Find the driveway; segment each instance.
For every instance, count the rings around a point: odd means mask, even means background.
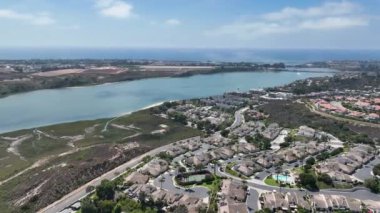
[[[247,204],[248,210],[249,213],[253,213],[259,210],[259,203],[258,205],[259,199],[259,192],[252,188],[249,188],[248,192],[249,192],[247,197],[246,204]]]

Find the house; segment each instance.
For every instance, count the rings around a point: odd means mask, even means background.
[[[141,172],[144,174],[148,174],[154,177],[156,177],[158,176],[167,170],[169,165],[167,161],[160,159],[154,159],[144,166]]]
[[[201,154],[196,154],[196,155],[185,158],[185,163],[190,166],[204,166],[208,164],[212,159],[212,156],[210,154],[206,153],[199,153]]]
[[[149,176],[141,173],[142,172],[137,171],[135,172],[134,172],[126,177],[124,182],[130,184],[144,184],[148,182],[149,180]]]
[[[268,154],[262,154],[260,155],[254,159],[255,161],[256,162],[261,165],[261,166],[265,168],[269,168],[275,165],[277,165],[282,161],[281,157],[277,156],[278,155]]]
[[[158,189],[154,186],[149,184],[143,184],[143,185],[139,190],[138,192],[142,192],[146,194],[146,195],[150,195],[151,194]]]
[[[188,209],[188,213],[197,213],[199,212],[198,209],[203,206],[204,206],[203,201],[199,199],[194,197],[191,197],[187,195],[183,195],[180,199],[173,204],[173,206],[178,205],[183,205],[187,207]]]
[[[197,137],[194,137],[182,140],[177,142],[177,144],[181,146],[183,148],[187,150],[193,151],[199,149],[201,146],[201,140],[200,136],[195,136]]]
[[[231,139],[222,137],[223,136],[216,134],[214,134],[206,138],[203,138],[203,142],[212,145],[216,146],[221,147],[228,145],[231,141]]]
[[[151,199],[152,197],[153,201],[157,202],[158,201],[164,201],[164,200],[168,193],[164,190],[161,189],[157,190],[151,194]]]
[[[305,126],[300,126],[297,134],[301,136],[307,137],[311,138],[314,137],[315,133],[315,130],[309,127]]]
[[[227,147],[223,147],[219,148],[215,150],[210,153],[213,158],[216,159],[225,159],[223,160],[231,158],[234,154],[234,151],[231,149]]]
[[[251,176],[255,173],[262,170],[262,167],[259,165],[255,163],[251,160],[245,160],[237,164],[234,168],[236,171],[242,174],[247,177]]]
[[[312,205],[315,209],[317,211],[322,212],[330,210],[327,208],[329,207],[328,205],[324,194],[315,194],[314,196],[313,194],[311,201]]]
[[[224,197],[225,197],[232,200],[243,202],[245,202],[246,196],[247,195],[246,190],[246,186],[244,186],[241,184],[228,179],[224,179],[222,184],[221,191]]]
[[[274,212],[280,210],[285,211],[289,211],[289,202],[286,196],[278,192],[266,192],[261,194],[260,199],[261,207],[270,209]]]
[[[229,201],[225,202],[220,202],[219,205],[218,212],[221,213],[248,213],[247,207],[246,203]]]
[[[264,137],[269,139],[272,140],[277,137],[280,133],[282,129],[277,123],[273,123],[269,125],[262,133],[262,134]]]
[[[168,193],[166,197],[165,198],[166,203],[171,204],[172,204],[180,200],[183,196],[182,194],[176,193]]]
[[[247,154],[259,151],[259,150],[255,145],[248,143],[239,143],[235,144],[230,148],[237,153],[242,153]]]
[[[186,150],[180,146],[174,146],[170,148],[165,152],[169,155],[169,156],[174,157],[178,156],[182,154],[186,153]]]
[[[286,194],[290,209],[293,210],[298,209],[296,208],[301,207],[305,209],[310,209],[311,207],[308,201],[308,200],[304,199],[306,198],[300,194],[295,192],[291,192]]]

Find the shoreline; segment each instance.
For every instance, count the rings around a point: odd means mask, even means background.
[[[73,89],[79,89],[89,87],[106,86],[104,85],[118,84],[137,81],[153,79],[168,78],[185,78],[200,75],[209,75],[229,73],[245,73],[250,72],[254,73],[275,72],[279,72],[302,73],[326,73],[326,74],[330,73],[335,74],[341,71],[336,70],[328,71],[314,71],[287,69],[283,70],[235,70],[237,71],[231,70],[212,70],[212,72],[208,71],[201,72],[197,71],[190,71],[178,74],[174,74],[169,76],[162,76],[146,77],[142,78],[125,80],[95,83],[82,85],[72,86],[68,86],[53,88],[48,88],[32,89],[27,91],[11,93],[6,95],[0,95],[0,100],[6,98],[13,97],[18,95],[22,95],[35,92],[44,91],[56,90]]]
[[[150,104],[145,105],[138,108],[127,111],[119,110],[122,112],[116,113],[109,113],[109,115],[106,113],[101,113],[105,115],[93,116],[89,116],[89,118],[82,118],[76,119],[76,118],[60,120],[56,122],[41,122],[39,125],[38,122],[34,125],[24,125],[26,126],[18,125],[13,126],[15,127],[9,126],[4,126],[4,129],[0,129],[0,134],[5,134],[25,130],[40,128],[48,126],[63,124],[87,121],[101,120],[112,119],[116,117],[124,116],[131,113],[157,106],[167,101],[174,101],[175,99],[169,100],[161,100],[157,102]],[[109,83],[98,85],[90,85],[93,86],[101,86],[113,84],[122,84],[128,82],[112,82],[114,83]],[[294,71],[281,71],[275,73],[292,73],[292,75],[299,75]],[[90,87],[88,86],[79,87],[61,88],[62,89],[79,89],[85,87]],[[210,96],[208,95],[204,96],[195,96],[190,98],[200,98]],[[324,73],[327,75],[334,75],[331,73]],[[173,77],[162,77],[168,79]],[[270,73],[268,72],[260,72],[263,73]],[[58,90],[56,89],[48,89],[51,90]],[[22,94],[15,94],[18,95],[24,95]],[[177,78],[183,78],[182,76]],[[250,89],[253,89],[252,85]],[[32,92],[38,92],[37,90]],[[247,73],[245,72],[239,72],[242,73]],[[1,99],[0,102],[1,104]]]
[[[115,120],[118,118],[129,115],[133,113],[155,107],[161,105],[165,102],[168,102],[166,101],[160,101],[162,102],[157,102],[144,107],[137,110],[132,111],[124,112],[112,117],[106,117],[95,119],[74,120],[70,120],[64,121],[57,123],[47,123],[47,124],[35,127],[28,127],[20,129],[8,131],[4,131],[0,130],[0,135],[14,133],[14,132],[23,131],[29,130],[42,128],[50,126],[65,124],[75,123],[80,122],[90,121],[101,120],[108,120],[107,122],[111,120]],[[169,100],[170,102],[176,100]]]

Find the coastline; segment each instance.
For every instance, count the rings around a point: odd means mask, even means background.
[[[18,92],[14,92],[4,95],[0,95],[0,99],[1,99],[18,95],[21,95],[34,92],[42,91],[70,89],[78,89],[88,87],[94,87],[107,85],[114,84],[118,84],[128,82],[145,80],[149,79],[170,78],[183,78],[190,77],[198,75],[209,75],[225,73],[238,73],[253,72],[257,73],[264,72],[276,72],[307,73],[335,73],[339,72],[338,70],[324,71],[316,71],[296,70],[285,68],[287,69],[270,70],[272,69],[264,70],[243,70],[239,69],[235,70],[220,70],[216,69],[207,71],[198,71],[196,70],[192,71],[188,71],[181,73],[174,73],[171,75],[154,76],[146,77],[131,79],[122,79],[114,81],[104,82],[98,82],[81,85],[68,86],[64,86],[55,88],[39,88]]]
[[[71,123],[82,121],[89,121],[106,119],[110,119],[121,116],[125,115],[142,110],[155,106],[162,104],[162,102],[169,101],[184,99],[182,95],[175,95],[167,98],[169,99],[167,100],[164,98],[160,98],[154,102],[154,98],[150,101],[142,101],[146,104],[137,104],[137,106],[133,106],[129,107],[129,105],[124,106],[117,109],[104,110],[93,115],[80,114],[73,112],[72,114],[64,110],[60,111],[52,110],[54,112],[58,112],[58,114],[65,113],[71,116],[63,116],[61,119],[59,116],[55,119],[49,119],[45,121],[33,122],[22,122],[23,120],[28,119],[28,117],[22,116],[11,122],[3,123],[2,129],[0,129],[0,134],[10,133],[17,131],[43,127],[48,126],[60,124]],[[223,90],[223,92],[220,88],[218,93],[213,94],[208,93],[203,95],[199,93],[191,93],[190,89],[190,93],[186,99],[197,98],[206,97],[214,95],[219,95],[227,91],[233,91],[231,90]],[[293,77],[300,75],[295,72],[284,71],[282,72],[260,72],[263,73],[273,73],[269,75],[277,75],[277,73],[283,73],[287,76],[294,76],[290,79],[297,78],[302,78],[302,79],[310,77],[308,74],[302,77]],[[246,81],[246,89],[241,91],[247,91],[250,89],[255,88],[255,84],[250,81]],[[12,103],[15,101],[23,100],[25,98],[21,96],[14,99],[8,99],[2,103]],[[106,83],[106,85],[119,84],[124,84],[129,82],[117,82],[113,83]],[[44,94],[37,93],[36,96],[34,94],[30,97],[34,97],[34,98],[27,101],[33,101],[36,97]],[[58,93],[62,89],[48,89],[51,91],[55,91]],[[84,87],[76,87],[74,88],[61,88],[64,89],[80,89]],[[277,85],[278,86],[292,82],[283,82]],[[223,74],[217,74],[222,76],[223,80],[227,77]],[[82,106],[76,110],[86,110]],[[97,87],[104,86],[104,84],[100,85],[91,85]],[[259,72],[251,72],[253,76],[257,76],[253,73],[258,73],[260,76]],[[8,104],[4,107],[12,107],[12,104]],[[49,109],[55,109],[50,107],[47,112],[53,113]],[[164,77],[164,79],[172,79],[174,78]],[[330,76],[333,74],[329,73],[324,73]],[[36,113],[40,116],[44,116],[40,113]],[[176,79],[185,79],[181,77]],[[91,97],[96,94],[90,94]],[[114,104],[118,104],[118,102],[113,102]],[[20,110],[21,110],[26,107],[21,107]],[[89,91],[93,91],[92,89],[88,89]],[[71,91],[71,92],[78,93],[75,91]],[[166,91],[170,94],[171,91]],[[112,101],[107,103],[112,104]],[[56,106],[53,103],[52,107]],[[193,88],[197,86],[192,85]],[[268,87],[264,85],[263,88]],[[40,110],[42,108],[35,108]],[[248,73],[246,72],[239,72],[242,73]],[[42,92],[40,91],[33,91],[36,92]],[[17,94],[20,95],[26,95],[24,94]],[[30,96],[28,94],[26,98]],[[114,96],[117,98],[120,96]],[[64,100],[63,98],[58,100]],[[5,111],[8,108],[4,108]],[[20,121],[18,123],[15,121]],[[91,107],[90,105],[87,107]],[[236,75],[240,76],[239,74]],[[1,98],[0,103],[1,105]]]
[[[95,119],[74,120],[68,120],[56,123],[48,123],[44,125],[33,127],[28,127],[20,129],[8,131],[4,131],[0,130],[0,135],[7,134],[9,134],[15,132],[33,129],[37,129],[50,126],[65,124],[71,124],[79,122],[91,121],[100,120],[114,120],[120,117],[126,116],[139,111],[145,110],[158,106],[162,104],[167,101],[161,101],[144,107],[137,110],[132,111],[124,112],[112,117],[107,117]],[[171,101],[175,101],[173,100],[168,100]]]

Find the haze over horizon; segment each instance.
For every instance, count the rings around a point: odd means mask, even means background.
[[[380,34],[380,25],[377,11],[380,6],[380,0],[364,0],[304,1],[300,0],[290,1],[281,0],[277,1],[239,0],[234,1],[220,0],[201,0],[197,1],[181,0],[162,0],[159,4],[155,1],[119,0],[68,0],[64,1],[32,0],[22,0],[18,1],[4,0],[0,2],[0,26],[3,32],[0,36],[0,48],[17,48],[21,47],[58,48],[76,47],[87,48],[236,48],[285,49],[380,49],[380,44],[374,35]]]

